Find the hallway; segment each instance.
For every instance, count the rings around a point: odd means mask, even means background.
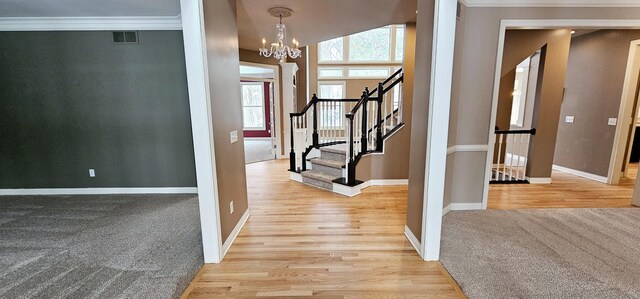
[[[248,192],[251,216],[222,263],[205,265],[182,297],[189,298],[276,296],[312,296],[338,298],[370,296],[417,297],[431,296],[445,298],[463,297],[439,263],[422,261],[404,235],[407,187],[372,187],[365,189],[362,195],[352,198],[348,198],[288,180],[288,160],[277,160],[247,165]]]
[[[503,210],[533,208],[607,208],[632,207],[631,200],[639,164],[629,164],[629,178],[621,178],[618,186],[609,185],[558,171],[552,171],[552,184],[498,185],[490,185],[488,205],[488,209],[496,209]]]

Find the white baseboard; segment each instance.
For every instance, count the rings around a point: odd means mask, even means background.
[[[557,165],[553,165],[552,168],[554,170],[570,174],[588,179],[604,183],[608,183],[608,178],[606,177],[593,174],[561,166]]]
[[[527,178],[530,184],[551,184],[552,182],[551,178]]]
[[[482,208],[482,204],[480,203],[452,203],[443,208],[443,216],[450,212],[451,211],[458,211],[477,210],[481,210]]]
[[[362,189],[365,188],[362,184],[355,186],[351,187],[336,183],[333,183],[332,191],[336,193],[350,197],[356,196],[356,195],[360,194]]]
[[[222,252],[221,261],[227,253],[233,243],[237,237],[242,228],[248,219],[249,219],[250,215],[249,209],[247,209],[244,214],[238,222],[235,227],[226,240],[223,245]]]
[[[421,257],[422,255],[419,249],[420,247],[420,243],[410,229],[405,225],[404,232],[405,235],[411,244],[418,253]]]
[[[303,183],[302,182],[302,177],[300,173],[293,172],[289,171],[290,176],[290,180],[293,180],[299,182]]]
[[[53,188],[31,189],[0,189],[0,195],[97,195],[120,194],[197,194],[198,192],[197,187],[159,187],[155,188]]]
[[[408,179],[382,179],[380,180],[370,180],[370,186],[382,186],[401,185],[408,185]]]

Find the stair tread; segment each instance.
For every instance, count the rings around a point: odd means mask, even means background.
[[[336,168],[343,168],[345,165],[345,161],[341,161],[331,160],[319,158],[313,158],[309,160],[312,164],[317,164],[329,167]]]
[[[301,173],[302,176],[305,177],[322,181],[329,183],[331,183],[336,179],[340,177],[338,176],[333,176],[322,173],[318,171],[310,170]]]
[[[324,151],[334,153],[342,154],[346,154],[347,150],[346,145],[344,144],[337,144],[339,145],[334,145],[320,148],[320,151]]]

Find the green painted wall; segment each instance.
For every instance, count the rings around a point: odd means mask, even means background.
[[[0,32],[0,188],[75,188],[98,187],[196,187],[194,160],[182,36],[181,31],[140,31],[138,44],[113,44],[111,32]],[[95,168],[96,178],[89,178],[88,168]]]

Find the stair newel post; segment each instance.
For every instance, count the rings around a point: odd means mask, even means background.
[[[367,138],[368,131],[367,124],[367,109],[369,97],[369,92],[368,88],[365,87],[365,89],[362,96],[363,98],[362,112],[362,116],[361,147],[361,153],[366,153],[368,149],[367,146],[368,145]]]
[[[313,128],[312,139],[313,147],[317,148],[319,144],[318,125],[318,116],[317,107],[318,99],[316,94],[314,93],[312,98],[313,108]]]
[[[354,150],[354,130],[353,126],[354,122],[354,115],[350,113],[346,115],[349,122],[349,152],[348,154],[349,158],[349,162],[347,165],[347,185],[352,186],[355,184],[355,173]]]
[[[376,151],[378,152],[382,152],[383,143],[382,134],[383,121],[382,116],[382,108],[384,91],[384,87],[382,83],[378,83],[377,91],[378,89],[377,102],[378,106],[377,113],[377,118],[376,125],[377,123],[376,138]]]
[[[295,151],[294,148],[294,124],[293,126],[294,120],[294,113],[290,113],[290,141],[291,145],[290,156],[290,171],[296,171]]]

